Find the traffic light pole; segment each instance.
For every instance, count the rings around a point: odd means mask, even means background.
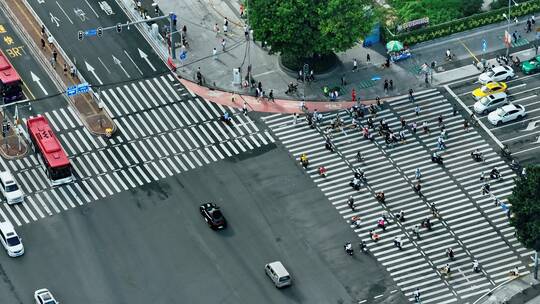
[[[171,22],[171,29],[172,27],[172,17],[173,13],[169,13],[169,15],[160,16],[146,19],[133,22],[119,23],[113,26],[105,27],[99,27],[98,29],[102,32],[104,32],[110,30],[116,29],[117,32],[121,32],[123,27],[127,27],[128,29],[132,25],[154,21],[170,18]],[[78,32],[87,33],[91,31],[92,30],[88,30],[84,31],[80,31]]]

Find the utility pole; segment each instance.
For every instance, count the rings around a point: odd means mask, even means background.
[[[305,92],[307,84],[306,83],[306,76],[308,72],[309,74],[309,66],[307,63],[303,65],[303,85],[304,83],[303,90],[303,95],[302,100],[305,101]]]
[[[176,19],[176,15],[172,12],[169,13],[170,29],[170,43],[171,57],[173,60],[176,59],[176,54],[174,42],[173,36],[174,37],[173,33],[174,31],[174,20]]]
[[[504,14],[503,15],[507,20],[507,29],[505,34],[505,38],[502,40],[506,41],[506,57],[510,56],[509,55],[509,51],[511,44],[512,41],[510,33],[511,13],[511,9],[512,1],[516,7],[519,4],[517,3],[513,0],[508,0],[508,15]]]

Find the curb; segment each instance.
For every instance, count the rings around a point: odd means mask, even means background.
[[[16,135],[13,131],[9,132],[14,134],[10,135],[6,138],[9,146],[9,139],[12,138],[16,138],[21,140],[21,148],[24,152],[20,154],[15,155],[15,156],[7,154],[5,150],[4,138],[0,136],[0,154],[4,159],[9,160],[13,160],[23,158],[28,152],[28,146],[25,139],[20,136],[21,135]]]
[[[30,39],[25,39],[26,43],[33,51],[35,57],[40,58],[39,62],[51,78],[59,91],[65,91],[67,85],[61,77],[56,69],[51,68],[50,64],[45,64],[47,61],[44,54],[40,51],[36,41],[32,37],[25,26],[21,23],[11,9],[6,0],[2,0],[5,4],[6,9],[15,21],[14,22],[19,30],[23,32],[23,37],[30,37]],[[106,135],[105,129],[101,132],[93,129],[87,120],[87,116],[82,114],[78,107],[77,108],[75,99],[63,96],[77,113],[86,128],[93,134],[99,136]],[[27,0],[23,0],[23,6],[22,8],[16,0],[14,0],[16,6],[22,14],[26,14],[21,10],[26,9],[31,15],[26,18],[33,18],[35,22],[27,20],[33,24],[28,25],[30,27],[34,24],[44,24],[40,18],[29,4]],[[75,66],[65,52],[59,43],[54,39],[54,48],[58,51],[60,59],[69,66]],[[94,115],[104,115],[111,123],[113,134],[117,129],[117,128],[113,120],[105,111],[101,110]],[[79,74],[77,69],[76,78],[82,83],[86,82],[83,76]],[[91,100],[85,99],[89,107],[93,108],[92,111],[96,111],[91,102],[95,100],[90,97]],[[91,91],[94,97],[96,92]],[[47,33],[54,38],[51,33]]]

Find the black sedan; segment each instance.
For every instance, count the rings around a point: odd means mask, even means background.
[[[200,206],[200,212],[207,224],[213,229],[224,229],[226,226],[226,221],[220,209],[216,204],[212,203],[205,203]]]

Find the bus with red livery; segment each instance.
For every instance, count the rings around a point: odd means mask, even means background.
[[[59,141],[49,125],[49,124],[45,117],[41,116],[36,117],[30,117],[27,121],[28,132],[33,144],[35,152],[40,155],[44,165],[46,173],[50,181],[53,186],[73,182],[72,166]]]
[[[22,89],[22,81],[19,75],[6,56],[2,50],[0,50],[0,92],[4,97],[4,102],[7,103],[15,101],[24,99],[24,95]]]

